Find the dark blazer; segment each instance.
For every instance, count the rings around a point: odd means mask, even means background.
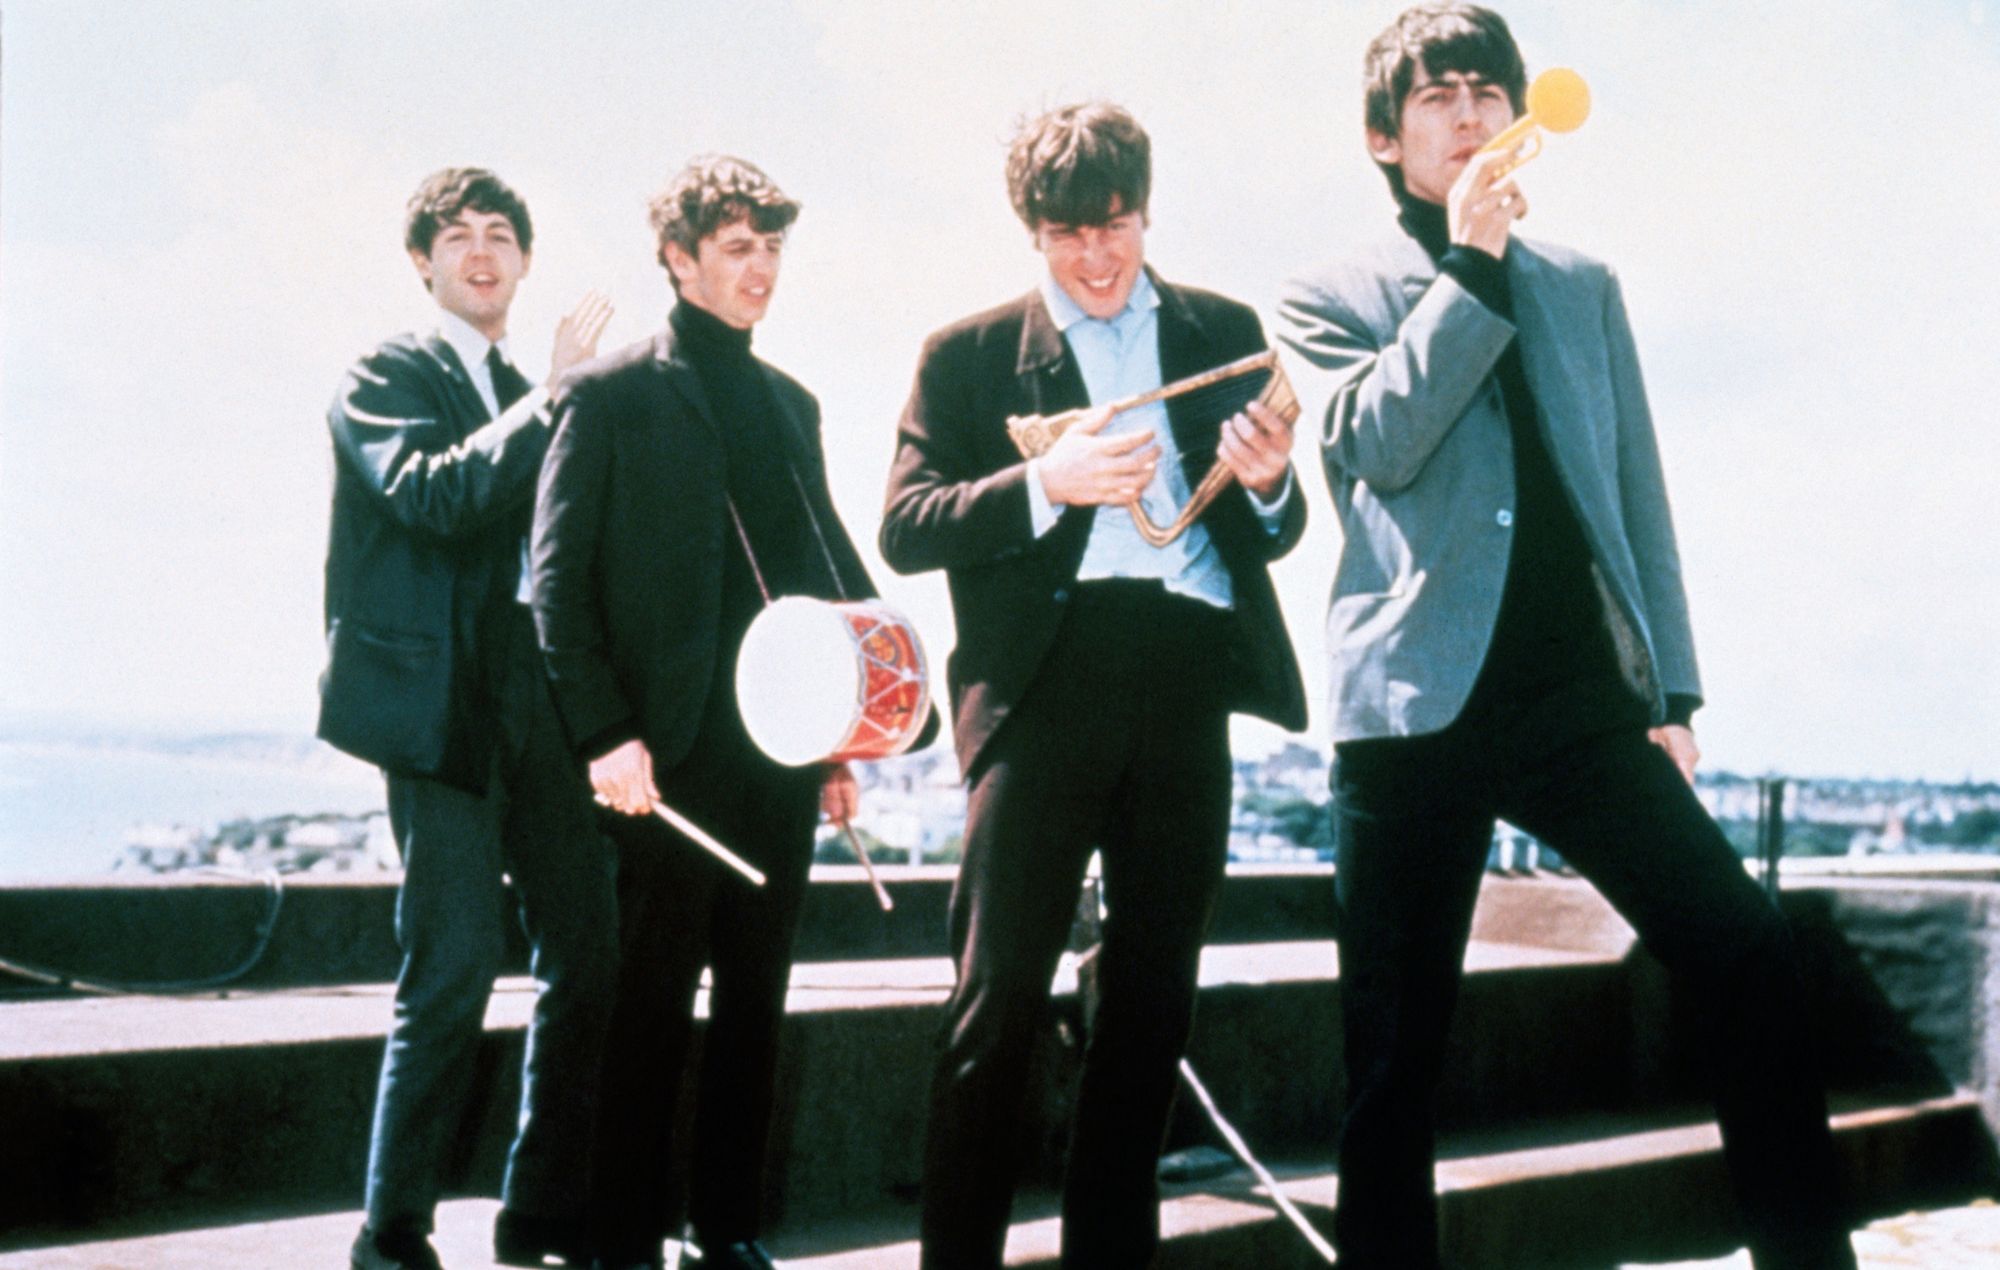
[[[886,561],[899,573],[946,569],[959,638],[947,666],[959,758],[966,773],[1026,689],[1055,638],[1098,509],[1069,506],[1046,535],[1036,539],[1031,526],[1025,462],[1004,427],[1009,415],[1049,414],[1090,404],[1079,366],[1037,292],[951,325],[928,338],[901,423],[879,544]],[[1241,486],[1233,484],[1200,518],[1231,574],[1235,597],[1235,628],[1223,674],[1227,706],[1297,730],[1307,723],[1300,675],[1268,575],[1268,563],[1292,549],[1306,524],[1303,492],[1291,491],[1278,534],[1268,533]],[[1251,308],[1214,294],[1153,279],[1161,299],[1158,320],[1162,379],[1169,383],[1266,348],[1261,325]],[[1192,418],[1179,397],[1168,401],[1168,417],[1193,489],[1213,461],[1220,420]]]
[[[477,793],[483,791],[494,733],[482,677],[482,617],[509,601],[518,583],[520,542],[527,528],[536,475],[550,436],[541,395],[531,395],[494,421],[450,345],[434,334],[396,336],[359,361],[346,375],[328,413],[336,461],[324,600],[329,659],[322,677],[318,735],[330,744],[392,772],[430,776]]]
[[[644,740],[657,769],[671,768],[688,756],[715,673],[726,535],[735,533],[727,508],[726,457],[722,433],[694,370],[669,330],[582,367],[558,389],[555,439],[542,475],[532,540],[533,608],[557,706],[577,752],[591,758],[636,735]],[[837,515],[826,482],[817,400],[790,376],[761,363],[782,413],[791,464],[849,598],[873,597],[876,590]]]

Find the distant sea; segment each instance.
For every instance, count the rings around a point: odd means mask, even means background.
[[[126,738],[0,739],[0,881],[79,878],[110,871],[131,831],[141,827],[212,826],[229,820],[295,813],[363,813],[383,808],[383,783],[377,771],[309,739],[263,734],[239,734],[186,740],[135,740]]]

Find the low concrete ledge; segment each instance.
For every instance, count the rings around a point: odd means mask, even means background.
[[[1472,1270],[1602,1270],[1630,1261],[1649,1262],[1721,1255],[1741,1246],[1740,1226],[1729,1191],[1714,1122],[1657,1115],[1553,1119],[1499,1138],[1489,1134],[1443,1138],[1438,1173],[1441,1242],[1451,1263]],[[1976,1169],[1985,1146],[1973,1100],[1950,1098],[1903,1106],[1848,1105],[1832,1118],[1848,1189],[1862,1198],[1857,1217],[1957,1204],[1994,1193],[1993,1173]],[[1241,1170],[1210,1183],[1166,1189],[1163,1199],[1161,1270],[1311,1270],[1325,1265]],[[914,1270],[919,1262],[912,1215],[899,1236],[827,1245],[817,1231],[779,1238],[773,1246],[796,1270]],[[1057,1265],[1061,1230],[1047,1194],[1023,1196],[1009,1235],[1005,1263],[1012,1268]],[[1286,1193],[1322,1234],[1330,1235],[1339,1179],[1330,1168],[1296,1160],[1268,1160]]]
[[[399,873],[365,878],[288,877],[278,883],[199,876],[137,876],[52,884],[0,886],[0,958],[75,979],[155,989],[209,979],[242,965],[257,951],[261,926],[272,921],[268,944],[230,991],[393,981],[400,961],[392,926]],[[816,865],[797,944],[800,961],[944,956],[946,949],[946,909],[957,869],[943,866],[878,866],[896,906],[883,913],[858,865]],[[1329,938],[1335,931],[1331,868],[1243,866],[1232,869],[1218,902],[1210,936],[1214,942],[1239,943]],[[46,994],[51,989],[0,971],[0,995]],[[510,923],[506,972],[525,971],[525,947],[518,929]]]
[[[198,999],[92,998],[20,1001],[0,1006],[0,1225],[0,1248],[124,1222],[155,1228],[249,1209],[346,1207],[359,1183],[377,1063],[392,1008],[386,984]],[[928,1060],[953,972],[945,958],[805,963],[794,968],[768,1190],[772,1215],[792,1227],[834,1219],[912,1194],[918,1178]],[[1606,956],[1475,944],[1441,1114],[1448,1124],[1617,1105],[1625,1093],[1624,966]],[[1191,1057],[1232,1119],[1269,1150],[1303,1150],[1332,1139],[1340,1099],[1336,952],[1326,940],[1209,947],[1203,957],[1203,987]],[[467,1193],[488,1193],[498,1184],[532,983],[503,980],[490,1005],[470,1124],[451,1185]],[[1059,1176],[1068,1106],[1079,1061],[1074,973],[1064,968],[1042,1039],[1039,1090],[1023,1113],[1022,1144],[1031,1178]],[[1173,1127],[1175,1145],[1206,1141],[1210,1132],[1190,1106]]]
[[[390,996],[378,982],[333,989],[240,992],[227,998],[19,1000],[0,1005],[0,1247],[49,1246],[77,1237],[224,1221],[236,1213],[343,1209],[354,1202]],[[812,947],[863,951],[800,964],[794,979],[771,1190],[785,1231],[811,1230],[912,1195],[918,1172],[924,1075],[951,969],[942,956],[887,957],[897,943],[941,949],[950,870],[890,882],[899,906],[886,922],[856,868],[815,875]],[[1659,1106],[1686,1093],[1690,1062],[1668,1039],[1685,1032],[1649,959],[1632,955],[1630,931],[1579,881],[1488,879],[1439,1105],[1444,1127],[1483,1132],[1577,1114]],[[1918,1100],[1967,1089],[1994,1118],[2000,1074],[1992,1021],[2000,1004],[2000,889],[1987,882],[1846,881],[1792,889],[1784,896],[1831,1027],[1824,1052],[1837,1085]],[[1261,1149],[1280,1156],[1325,1149],[1340,1105],[1336,955],[1325,934],[1274,940],[1331,921],[1330,869],[1232,871],[1216,929],[1266,937],[1208,948],[1192,1059],[1225,1110]],[[496,994],[477,1080],[478,1123],[468,1127],[454,1184],[464,1193],[491,1193],[508,1129],[530,986],[517,978]],[[1076,1060],[1073,994],[1063,981],[1044,1041],[1040,1099],[1022,1120],[1030,1179],[1053,1180]],[[292,888],[351,916],[325,919],[333,931],[374,907],[386,938],[393,884],[311,881]],[[159,883],[39,889],[38,893],[124,892],[101,903],[137,906]],[[170,904],[209,905],[229,884],[177,883]],[[1206,1126],[1185,1109],[1173,1130],[1175,1146],[1210,1140]],[[1885,1147],[1869,1166],[1902,1177],[1914,1166]],[[0,889],[0,945],[15,938],[5,903],[22,901]],[[1939,1157],[1969,1170],[1956,1145]]]

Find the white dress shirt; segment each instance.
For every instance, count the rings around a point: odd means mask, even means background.
[[[503,360],[513,365],[507,339],[491,341],[461,317],[446,310],[440,310],[439,336],[454,350],[468,374],[491,419],[497,419],[501,412],[487,359],[489,350],[497,347]],[[521,570],[515,598],[522,604],[530,603],[531,585],[528,539],[524,536],[521,548]],[[549,395],[545,385],[535,384],[517,405],[524,405],[529,409],[539,409]]]

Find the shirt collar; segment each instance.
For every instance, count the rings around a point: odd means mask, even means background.
[[[490,341],[456,313],[440,309],[439,334],[453,348],[467,372],[483,366],[489,349],[498,347],[503,358],[511,363],[507,338],[503,336],[498,342]]]
[[[1076,324],[1089,319],[1089,315],[1074,301],[1055,279],[1052,273],[1045,272],[1040,283],[1040,292],[1050,316],[1058,330],[1065,333]],[[1129,295],[1125,308],[1111,319],[1104,319],[1107,325],[1116,325],[1133,316],[1159,307],[1160,299],[1147,271],[1143,267]]]

